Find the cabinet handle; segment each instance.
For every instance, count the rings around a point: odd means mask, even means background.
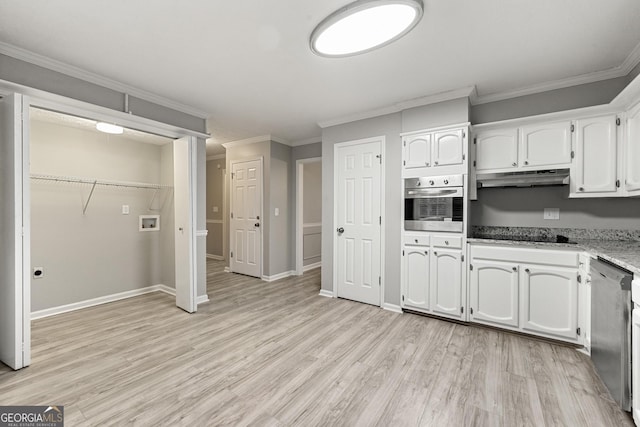
[[[430,165],[429,163],[425,163],[428,168]]]
[[[512,267],[512,269],[515,273],[517,271],[517,267]]]
[[[515,166],[513,167],[517,166],[517,164],[515,161],[513,164],[512,162],[512,166]]]
[[[584,191],[584,188],[583,187],[579,187],[578,191],[579,190],[580,191]]]
[[[438,165],[438,161],[436,161],[435,160],[434,165]]]
[[[526,273],[530,273],[530,271],[527,267],[525,270]]]
[[[436,255],[439,254],[435,251],[434,250],[434,255],[438,256]]]
[[[445,244],[448,245],[449,245],[449,241],[445,241]]]
[[[418,239],[415,239],[415,243],[418,243]]]
[[[530,164],[528,162],[528,161],[525,160],[524,163],[526,165]]]
[[[428,251],[424,251],[424,254],[427,255],[428,255]]]

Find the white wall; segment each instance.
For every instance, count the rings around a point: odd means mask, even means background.
[[[303,163],[303,266],[315,264],[321,261],[322,201],[322,162]]]
[[[223,195],[223,190],[225,166],[225,158],[219,159],[207,160],[206,165],[207,174],[206,207],[207,228],[208,232],[207,241],[207,254],[224,258],[223,247]],[[218,209],[216,213],[214,207]]]
[[[44,268],[44,277],[32,280],[32,312],[44,309],[157,284],[163,280],[161,233],[157,232],[138,232],[138,215],[156,213],[148,209],[154,190],[97,187],[83,216],[82,209],[91,188],[87,185],[60,183],[32,180],[31,191],[32,203],[32,266]],[[139,143],[125,138],[41,122],[33,121],[31,125],[31,172],[35,174],[65,175],[100,179],[160,183],[162,171],[162,147],[154,145]],[[129,205],[130,215],[121,214],[122,205]],[[161,215],[161,229],[171,224],[165,224]]]

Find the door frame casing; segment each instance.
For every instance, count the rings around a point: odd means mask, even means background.
[[[295,168],[296,174],[296,218],[295,239],[296,243],[295,260],[295,271],[298,276],[303,275],[304,271],[303,247],[304,227],[304,208],[303,204],[304,198],[304,179],[303,175],[304,165],[310,163],[322,162],[322,157],[314,157],[312,158],[300,159],[296,160],[296,164]]]
[[[264,156],[259,156],[254,158],[241,159],[231,160],[229,163],[229,174],[233,174],[233,168],[234,164],[256,161],[260,161],[261,171],[260,177],[261,181],[260,202],[260,217],[261,224],[259,233],[260,235],[260,247],[261,251],[260,256],[260,274],[259,278],[262,279],[264,275],[264,229],[263,224],[265,223],[264,210],[264,188],[265,184],[264,179]],[[229,244],[229,250],[228,254],[229,258],[229,271],[233,273],[232,260],[230,253],[232,248],[234,248],[235,239],[234,234],[231,229],[232,220],[230,215],[233,211],[234,206],[233,199],[233,177],[228,180],[230,189],[229,194],[230,198],[229,202]]]
[[[349,141],[342,142],[334,144],[333,155],[333,227],[337,226],[338,207],[337,202],[338,186],[336,162],[338,150],[343,147],[353,146],[363,144],[374,142],[379,142],[381,159],[380,170],[380,211],[381,221],[379,230],[380,230],[380,307],[384,307],[385,303],[384,299],[385,291],[385,251],[386,217],[385,213],[386,209],[385,192],[385,157],[386,135],[372,137]],[[338,299],[338,270],[337,266],[338,258],[337,253],[338,237],[334,230],[332,230],[333,238],[333,297]]]

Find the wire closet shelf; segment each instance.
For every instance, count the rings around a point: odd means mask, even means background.
[[[153,197],[149,205],[149,210],[158,210],[151,207],[155,200],[159,191],[163,189],[170,189],[173,187],[168,185],[154,184],[138,182],[118,181],[75,177],[39,174],[31,174],[30,178],[34,180],[48,181],[79,184],[87,184],[92,186],[86,201],[83,207],[83,214],[85,214],[94,192],[96,186],[102,186],[128,188],[141,189],[148,189],[155,190]]]

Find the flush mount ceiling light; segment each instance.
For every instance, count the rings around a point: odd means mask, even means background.
[[[367,52],[386,45],[400,38],[409,32],[420,20],[423,14],[423,4],[421,0],[358,0],[336,11],[323,20],[314,30],[311,35],[310,42],[311,50],[318,55],[328,57],[345,57]]]
[[[102,132],[112,134],[122,134],[124,130],[123,127],[113,124],[103,122],[100,122],[96,123],[96,129]]]

